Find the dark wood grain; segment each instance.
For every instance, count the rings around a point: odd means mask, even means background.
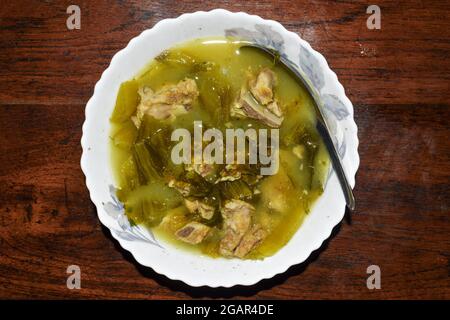
[[[0,7],[0,298],[119,298],[168,299],[194,297],[277,298],[450,299],[450,124],[450,22],[450,4],[446,1],[377,1],[382,11],[382,30],[366,29],[366,1],[203,1],[75,1],[82,9],[82,30],[68,31],[65,25],[67,3],[62,1],[20,1],[4,0]],[[358,172],[356,189],[357,211],[336,227],[331,238],[306,262],[256,286],[214,290],[205,288],[191,288],[179,282],[170,280],[138,265],[128,253],[120,248],[98,221],[95,207],[90,201],[79,164],[81,153],[80,140],[85,104],[91,95],[96,82],[114,54],[132,38],[162,19],[177,16],[182,13],[216,8],[247,12],[278,21],[308,41],[325,56],[332,69],[336,72],[355,108],[355,117],[359,130],[361,165]],[[372,264],[380,265],[382,273],[382,290],[371,291],[366,288],[366,268]],[[66,289],[66,267],[72,264],[80,265],[82,272],[82,290]]]

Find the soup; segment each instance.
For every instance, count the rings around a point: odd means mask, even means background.
[[[209,38],[193,40],[162,52],[132,79],[121,84],[111,119],[110,145],[113,171],[118,188],[117,196],[124,205],[126,214],[131,223],[143,225],[170,244],[213,257],[259,259],[273,255],[286,244],[298,229],[313,204],[322,193],[329,166],[329,157],[321,138],[315,128],[316,118],[312,98],[288,71],[264,53],[248,47],[242,47],[246,43],[230,38]],[[213,129],[220,136],[227,137],[228,132],[277,132],[265,141],[259,136],[246,135],[243,141],[244,152],[227,155],[225,147],[214,149],[213,156],[228,160],[223,163],[212,162],[195,153],[195,146],[208,150],[208,142],[191,139],[199,128],[206,136],[206,130]],[[183,153],[184,162],[174,161],[174,150],[180,146],[173,133],[178,130],[191,134],[188,143],[189,151]],[[256,156],[264,151],[271,160],[276,160],[275,171],[262,175],[268,164],[250,160],[251,146],[259,148]],[[221,146],[228,141],[217,142]]]

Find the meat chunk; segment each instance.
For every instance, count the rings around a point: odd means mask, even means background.
[[[192,200],[184,199],[185,205],[189,212],[194,213],[199,213],[201,217],[208,220],[212,218],[215,210],[214,207],[207,204],[201,201],[197,200]]]
[[[276,74],[271,70],[267,68],[261,70],[256,79],[252,79],[249,84],[250,86],[250,90],[254,97],[263,105],[267,105],[273,101],[273,87],[276,82]]]
[[[225,234],[220,243],[219,250],[220,254],[224,256],[233,256],[234,249],[237,247],[250,226],[251,218],[255,211],[254,207],[248,203],[240,200],[231,200],[226,202],[222,210],[222,215],[224,219],[224,226]]]
[[[206,236],[207,236],[211,228],[203,224],[196,222],[190,222],[180,229],[176,231],[175,236],[176,234],[177,238],[187,243],[193,244],[197,244],[203,241]]]
[[[192,103],[198,97],[199,93],[195,80],[190,79],[186,79],[177,83],[164,86],[159,90],[155,92],[150,87],[142,87],[138,90],[141,100],[137,108],[136,116],[132,117],[132,119],[136,126],[139,127],[144,114],[148,114],[157,119],[165,119],[174,118],[178,115],[185,113],[189,110]]]
[[[174,85],[173,84],[164,86],[154,94],[145,97],[145,103],[151,105],[159,104],[176,105],[190,105],[193,101],[199,94],[196,82],[192,79],[187,78]]]
[[[241,92],[241,95],[237,102],[232,105],[230,112],[231,116],[240,118],[247,117],[262,121],[262,122],[271,127],[277,128],[281,126],[282,122],[285,119],[281,116],[278,116],[266,107],[259,104],[255,99],[250,92]],[[280,114],[282,113],[277,106],[272,105],[271,107],[272,109],[277,108],[275,111]]]
[[[258,225],[253,225],[247,232],[243,237],[237,248],[236,248],[233,255],[239,258],[243,258],[252,250],[259,244],[262,242],[267,235],[266,231]]]
[[[199,175],[207,180],[215,174],[215,166],[212,164],[205,163],[197,164],[192,163],[190,164],[186,164],[185,167],[186,171],[193,171],[197,173]]]
[[[189,172],[194,172],[196,173],[207,181],[209,182],[213,182],[216,178],[217,171],[217,165],[213,163],[209,163],[203,159],[201,154],[200,157],[196,159],[194,155],[191,159],[191,163],[187,164],[185,164],[185,170]]]
[[[271,127],[279,128],[283,120],[284,120],[281,109],[278,104],[274,99],[273,87],[276,85],[276,75],[271,69],[266,68],[261,70],[256,78],[249,81],[249,92],[245,86],[241,90],[240,96],[232,106],[230,112],[231,116],[240,118],[247,117],[259,120]]]
[[[169,181],[168,186],[177,190],[183,196],[189,196],[192,192],[192,185],[189,183],[182,181],[178,181],[174,179],[173,179]]]
[[[242,175],[238,165],[236,164],[227,164],[224,169],[220,171],[220,176],[216,181],[215,183],[226,181],[234,181],[240,179]]]
[[[272,113],[278,117],[282,117],[282,112],[279,106],[275,100],[267,105],[267,109],[272,112]]]

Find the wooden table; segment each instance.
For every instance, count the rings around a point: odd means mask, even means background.
[[[375,1],[381,8],[381,30],[369,30],[366,26],[368,1],[239,1],[182,1],[73,1],[81,7],[81,30],[67,30],[66,25],[68,2],[3,0],[0,7],[0,298],[118,298],[161,299],[209,297],[305,299],[342,298],[363,299],[450,298],[450,124],[450,22],[450,3],[446,1]],[[336,227],[330,239],[304,263],[256,286],[225,289],[191,288],[180,282],[170,280],[136,263],[129,253],[120,248],[96,217],[96,209],[90,200],[79,164],[81,153],[80,141],[85,105],[92,93],[95,84],[115,53],[126,45],[129,40],[162,19],[176,17],[182,13],[216,8],[244,11],[281,22],[286,28],[297,33],[325,56],[331,67],[337,74],[355,108],[355,117],[359,130],[361,165],[358,172],[356,189],[357,211]],[[81,266],[82,287],[79,291],[66,289],[66,267],[73,264]],[[366,286],[368,265],[378,265],[381,269],[381,290],[369,290]]]

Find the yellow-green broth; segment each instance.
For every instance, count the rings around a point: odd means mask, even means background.
[[[172,125],[173,129],[180,127],[191,128],[194,120],[200,120],[208,126],[224,129],[227,122],[231,122],[234,128],[247,128],[249,124],[255,125],[255,121],[231,119],[227,113],[229,106],[238,96],[242,85],[247,81],[249,73],[256,73],[264,67],[269,67],[275,72],[278,79],[274,94],[284,113],[284,120],[280,128],[280,168],[275,175],[266,177],[258,184],[261,194],[251,203],[257,208],[253,219],[270,232],[261,244],[245,258],[258,259],[273,255],[288,242],[298,229],[313,204],[322,192],[329,165],[329,157],[321,138],[315,128],[316,118],[313,102],[306,90],[300,85],[290,73],[265,54],[253,49],[241,48],[243,42],[228,38],[207,38],[194,40],[172,48],[152,61],[133,79],[122,85],[117,98],[116,107],[111,117],[110,147],[113,173],[119,190],[118,197],[124,203],[127,216],[133,223],[146,225],[160,238],[173,245],[213,257],[219,257],[218,248],[222,233],[220,216],[207,223],[212,229],[211,235],[200,244],[191,245],[178,240],[174,234],[176,230],[193,220],[183,204],[181,195],[167,186],[163,179],[142,185],[139,181],[131,150],[138,136],[138,131],[131,120],[139,100],[137,91],[140,86],[148,86],[155,91],[167,84],[172,84],[187,78],[195,79],[201,94],[188,113],[176,119]],[[277,196],[282,196],[288,205],[281,213],[268,208],[268,201],[277,201]],[[158,203],[157,214],[150,217],[142,214],[145,206],[153,206]],[[299,144],[303,152],[302,159],[294,155],[292,148]]]

